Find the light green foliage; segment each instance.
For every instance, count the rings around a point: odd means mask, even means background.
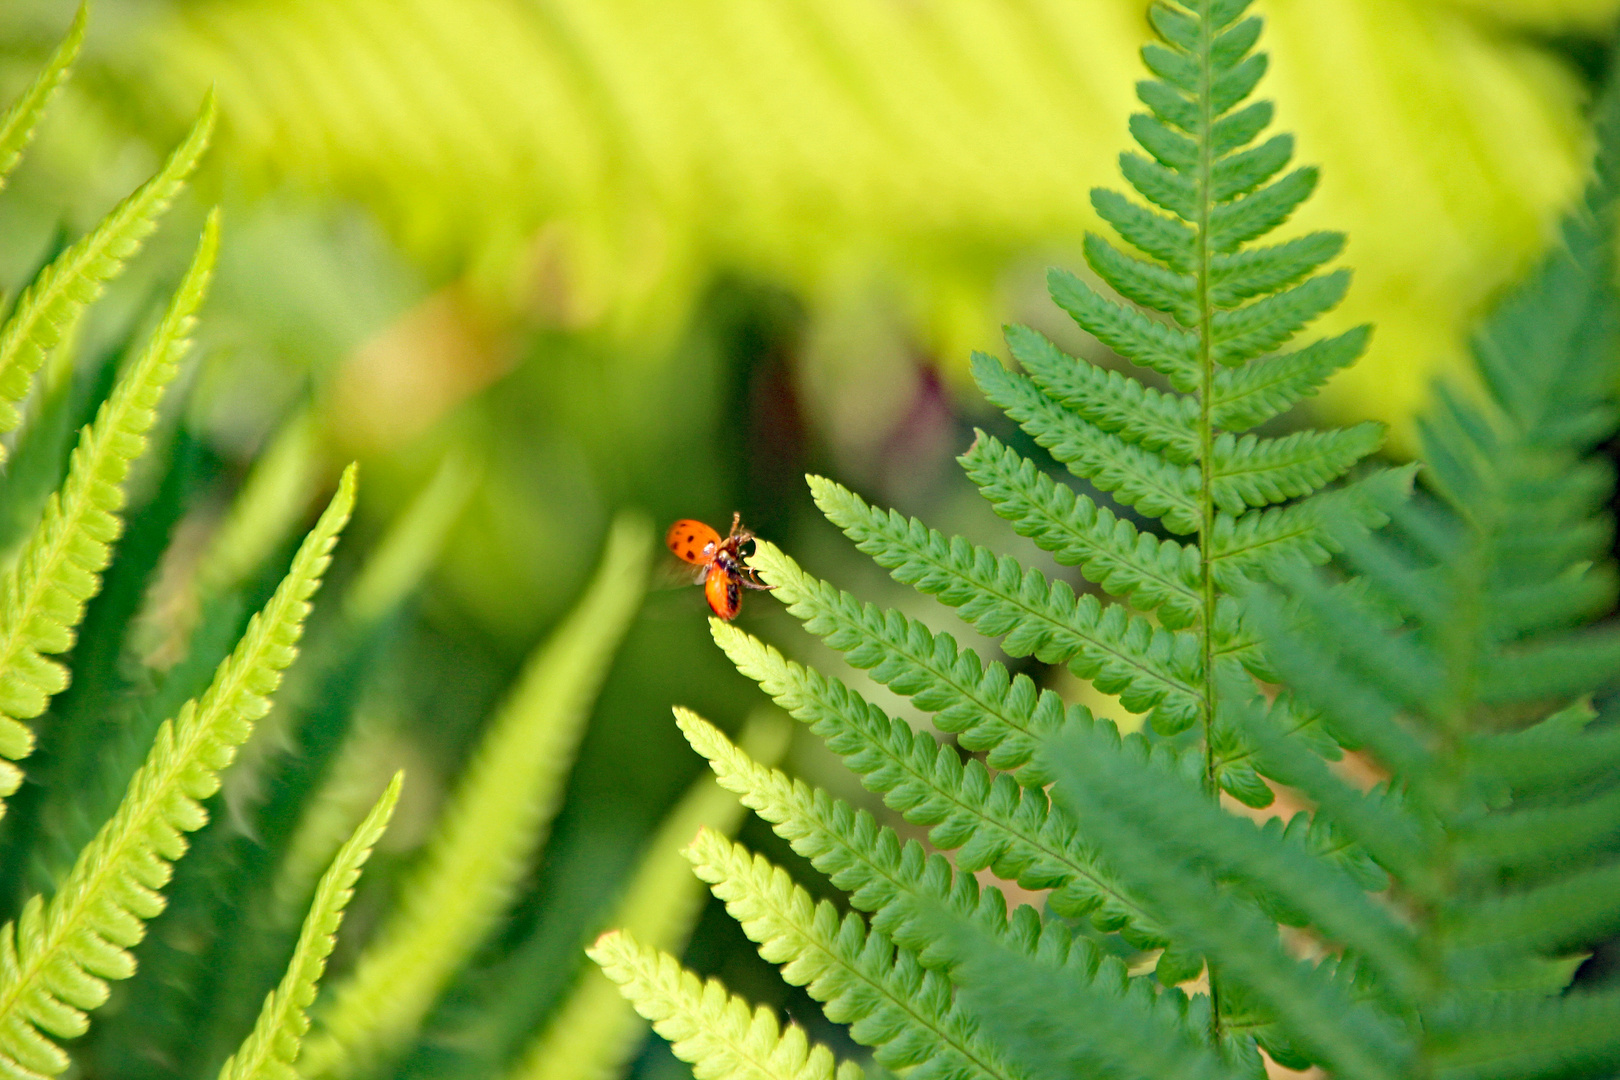
[[[661,1036],[669,1039],[677,1056],[692,1064],[696,1080],[859,1080],[862,1071],[851,1062],[837,1064],[827,1047],[811,1044],[797,1024],[783,1029],[766,1007],[750,1010],[744,1001],[727,993],[718,980],[701,981],[672,956],[641,944],[624,931],[612,931],[599,938],[589,953]]]
[[[873,1046],[877,1061],[891,1070],[918,1067],[912,1076],[958,1080],[1017,1076],[965,1015],[953,1006],[950,982],[939,972],[924,970],[911,950],[895,948],[882,934],[869,933],[860,915],[850,913],[841,917],[829,901],[816,902],[782,870],[706,829],[686,851],[698,876],[708,883],[768,962],[783,964],[783,977],[792,984],[805,986],[814,1000],[824,1003],[829,1020],[853,1023],[852,1034],[860,1042]]]
[[[362,202],[423,265],[465,275],[466,288],[491,306],[607,334],[639,351],[679,330],[717,271],[770,281],[803,298],[817,338],[842,332],[880,297],[902,313],[891,347],[908,358],[915,343],[956,374],[1007,318],[1031,255],[1060,249],[1068,266],[1098,217],[1079,192],[1113,171],[1143,32],[1145,0],[968,0],[925,6],[857,0],[751,6],[704,0],[671,10],[652,0],[419,0],[402,19],[395,0],[205,0],[157,10],[158,57],[123,59],[120,69],[184,108],[212,82],[232,104],[233,159],[271,190],[290,188]],[[1609,28],[1614,0],[1304,0],[1265,8],[1276,63],[1264,86],[1332,181],[1308,208],[1304,230],[1330,222],[1353,229],[1357,276],[1341,329],[1378,314],[1381,348],[1326,390],[1340,411],[1409,422],[1437,368],[1460,369],[1466,326],[1487,297],[1530,260],[1580,183],[1583,92],[1549,41],[1562,27],[1554,16],[1532,35],[1513,25],[1527,9],[1581,9],[1584,25]],[[810,359],[830,410],[844,394],[872,394],[883,347],[846,362],[829,350]],[[878,377],[899,377],[907,358]]]
[[[607,924],[623,928],[651,947],[666,951],[679,949],[698,914],[702,892],[679,851],[700,829],[726,835],[735,829],[742,816],[742,806],[710,777],[703,778],[685,795],[646,845],[647,854]],[[592,964],[544,1030],[530,1044],[508,1080],[610,1080],[619,1074],[646,1028],[603,971]],[[785,750],[790,726],[778,716],[767,714],[751,721],[742,738],[759,758],[771,763]]]
[[[44,68],[29,87],[0,116],[0,187],[2,187],[32,139],[39,121],[49,104],[68,77],[82,45],[88,18],[88,5],[81,4],[68,33]]]
[[[89,305],[101,294],[106,282],[118,274],[155,228],[157,220],[169,206],[206,149],[217,112],[211,95],[186,139],[176,147],[158,173],[116,207],[94,230],[68,248],[45,268],[23,294],[0,331],[0,433],[16,427],[20,419],[19,406],[45,356],[77,322]]]
[[[351,466],[328,508],[299,550],[285,579],[200,698],[187,702],[176,717],[160,726],[156,742],[116,813],[84,851],[54,897],[30,899],[18,920],[0,931],[0,1060],[11,1070],[56,1075],[68,1068],[69,1060],[52,1040],[81,1035],[88,1026],[87,1011],[105,1002],[108,980],[130,977],[135,967],[129,951],[144,935],[144,923],[161,913],[172,864],[186,852],[185,833],[202,827],[208,818],[200,802],[219,790],[219,775],[268,709],[282,671],[294,660],[312,597],[329,562],[331,550],[354,505],[355,475]]]
[[[306,1076],[341,1075],[394,1051],[412,1033],[454,973],[495,925],[544,841],[586,719],[611,657],[643,595],[652,537],[645,521],[626,517],[614,525],[595,579],[572,614],[531,658],[514,691],[495,718],[453,794],[426,852],[402,891],[399,904],[318,1019],[319,1029],[308,1045],[300,1071]]]
[[[218,248],[218,217],[208,219],[194,260],[151,340],[82,435],[61,491],[49,499],[39,523],[0,582],[0,753],[14,762],[32,750],[32,733],[17,720],[36,717],[68,682],[67,668],[43,655],[70,649],[87,600],[100,588],[100,578],[122,527],[123,485],[133,461],[144,451],[161,397],[189,346],[189,334],[207,290]],[[7,764],[0,790],[9,796],[20,780],[20,774]]]
[[[403,774],[397,772],[379,800],[338,852],[319,884],[282,983],[268,996],[254,1028],[239,1050],[220,1070],[220,1080],[294,1080],[297,1074],[293,1066],[309,1023],[307,1013],[335,942],[335,935],[363,866],[388,824],[398,800]]]

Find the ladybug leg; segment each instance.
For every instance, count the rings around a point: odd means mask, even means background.
[[[777,587],[764,583],[757,578],[757,571],[750,567],[740,566],[739,580],[744,587],[756,590],[768,591]]]

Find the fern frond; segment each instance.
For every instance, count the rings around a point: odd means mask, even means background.
[[[691,712],[676,708],[676,721],[690,743],[709,763],[722,787],[734,792],[802,856],[849,895],[852,907],[873,914],[872,926],[902,945],[915,949],[925,964],[938,964],[928,953],[929,932],[915,920],[922,903],[933,903],[986,927],[997,928],[1005,924],[1005,904],[998,889],[980,889],[973,875],[956,872],[943,855],[926,853],[915,840],[901,841],[892,829],[878,825],[871,815],[749,759],[718,730]]]
[[[1274,923],[1253,906],[1186,866],[1176,848],[1160,834],[1165,819],[1142,820],[1138,798],[1128,808],[1110,801],[1104,790],[1115,795],[1128,785],[1121,772],[1120,783],[1103,786],[1091,782],[1122,759],[1093,764],[1087,757],[1103,740],[1075,731],[1052,743],[1049,753],[1059,780],[1057,791],[1107,851],[1119,872],[1163,917],[1174,940],[1209,957],[1212,966],[1274,1012],[1316,1059],[1345,1076],[1391,1080],[1408,1074],[1409,1043],[1391,1018],[1350,997],[1338,984],[1289,957],[1278,943]]]
[[[1310,494],[1343,474],[1382,443],[1384,430],[1381,424],[1367,423],[1344,429],[1322,432],[1301,432],[1273,439],[1223,434],[1217,437],[1213,449],[1211,493],[1217,508],[1231,514],[1242,513],[1246,506],[1261,507]]]
[[[1135,940],[1162,941],[1150,915],[1120,887],[1065,813],[1053,812],[1043,790],[1019,785],[1010,775],[993,776],[978,760],[963,761],[956,751],[882,713],[838,681],[784,659],[780,653],[730,625],[712,619],[713,637],[742,674],[754,679],[784,710],[809,725],[864,783],[911,824],[929,826],[928,840],[938,850],[957,850],[956,867],[969,872],[990,869],[997,877],[1033,890],[1052,889],[1048,905],[1070,919],[1092,914],[1108,929],[1125,928]]]
[[[196,311],[206,295],[218,248],[218,213],[210,215],[191,266],[147,346],[81,436],[62,489],[48,500],[43,516],[0,583],[0,755],[15,762],[32,750],[32,734],[18,721],[37,717],[68,682],[68,669],[44,655],[71,649],[87,601],[98,591],[115,542],[122,529],[123,485],[133,461],[143,453],[163,393],[188,348]],[[7,763],[0,774],[0,796],[13,793],[21,774]]]
[[[1039,390],[1032,380],[1010,372],[981,354],[975,358],[972,371],[985,397],[1005,411],[1072,472],[1141,513],[1163,519],[1169,530],[1187,535],[1198,530],[1198,469],[1190,464],[1178,464],[1061,408]]]
[[[1074,1076],[1117,1075],[1196,1077],[1205,1080],[1235,1080],[1239,1074],[1197,1038],[1197,1015],[1178,989],[1155,995],[1149,979],[1130,979],[1118,958],[1107,957],[1085,940],[1072,940],[1060,925],[1046,923],[1033,947],[1017,948],[935,910],[928,920],[952,961],[952,977],[963,1005],[1034,1080],[1061,1080]]]
[[[68,76],[82,44],[88,20],[88,4],[81,2],[66,36],[45,66],[26,90],[0,116],[0,189],[2,189],[34,134],[38,121]]]
[[[647,945],[665,951],[679,951],[699,911],[702,894],[680,849],[701,829],[730,836],[742,818],[742,806],[709,775],[703,776],[669,814],[645,846],[646,853],[607,925],[626,930]],[[626,1058],[646,1031],[615,985],[597,968],[592,966],[523,1054],[507,1080],[613,1080],[620,1075]],[[773,711],[750,721],[741,739],[756,759],[772,764],[787,748],[792,726]]]
[[[1198,404],[1190,397],[1161,392],[1125,375],[1069,356],[1038,332],[1014,324],[1005,330],[1009,349],[1026,374],[1048,397],[1105,431],[1120,433],[1135,443],[1163,453],[1170,461],[1186,464],[1196,459],[1199,447],[1193,432]],[[1053,270],[1052,277],[1064,272]]]
[[[1169,859],[1203,868],[1226,885],[1243,890],[1263,905],[1276,896],[1287,898],[1281,921],[1315,926],[1321,933],[1353,949],[1364,961],[1376,965],[1386,984],[1410,997],[1421,980],[1416,945],[1407,930],[1364,892],[1360,884],[1302,846],[1276,842],[1283,837],[1280,819],[1273,818],[1265,830],[1227,812],[1181,778],[1134,758],[1105,725],[1086,730],[1070,727],[1050,752],[1059,773],[1059,797],[1076,798],[1072,793],[1084,788],[1086,812],[1098,801],[1106,802]]]
[[[811,477],[812,494],[823,513],[897,579],[960,609],[962,617],[983,633],[1003,638],[1002,646],[1011,656],[1033,655],[1047,663],[1063,663],[1136,712],[1153,711],[1156,725],[1168,732],[1184,729],[1197,716],[1200,673],[1199,641],[1192,635],[1160,628],[1115,606],[1104,607],[1093,595],[1077,596],[1065,582],[1050,583],[1037,571],[1026,571],[1011,559],[945,536],[915,521],[873,508],[848,490],[818,477]]]
[[[20,1075],[55,1075],[67,1069],[68,1059],[54,1041],[79,1035],[89,1026],[86,1012],[105,1001],[108,981],[133,974],[132,948],[144,934],[144,923],[161,912],[172,863],[186,852],[185,833],[199,829],[207,819],[201,801],[219,789],[219,776],[267,710],[283,670],[293,661],[312,597],[331,558],[330,552],[354,505],[355,470],[348,468],[334,498],[300,548],[285,579],[200,698],[187,703],[174,720],[161,725],[156,742],[115,814],[85,849],[55,896],[48,902],[37,896],[28,900],[19,919],[0,930],[0,1065]]]
[[[281,422],[267,446],[258,455],[198,562],[195,574],[196,585],[204,597],[222,596],[250,579],[293,531],[323,481],[319,430],[311,407],[305,404]]]
[[[1450,1080],[1492,1080],[1505,1076],[1602,1076],[1620,1063],[1620,995],[1612,991],[1497,1003],[1471,1015],[1436,1026],[1434,1060],[1440,1075]]]
[[[669,1040],[676,1056],[692,1065],[696,1080],[860,1080],[863,1072],[852,1062],[836,1063],[831,1051],[819,1044],[810,1044],[802,1029],[792,1023],[783,1030],[773,1014],[763,1006],[753,1010],[714,979],[703,982],[671,956],[641,944],[622,931],[612,931],[600,937],[588,953],[662,1036]]]
[[[106,282],[117,275],[156,226],[157,218],[167,209],[206,149],[216,115],[214,100],[210,94],[188,136],[174,150],[158,173],[116,207],[96,228],[52,261],[26,290],[0,330],[0,432],[10,431],[20,420],[18,408],[47,352],[74,326],[89,304],[101,294]]]
[[[643,520],[624,516],[613,525],[598,572],[578,605],[530,660],[505,705],[498,711],[450,799],[437,829],[394,910],[360,958],[353,973],[336,988],[329,1006],[318,1012],[319,1030],[306,1047],[301,1073],[310,1077],[345,1073],[390,1053],[414,1030],[457,969],[494,926],[546,836],[583,728],[609,663],[643,596],[651,533]]]
[[[1066,706],[1054,691],[1038,689],[1026,675],[1012,676],[1000,662],[985,663],[973,650],[959,648],[949,634],[935,634],[920,622],[895,611],[883,611],[810,576],[772,544],[762,541],[750,563],[775,590],[774,595],[815,634],[846,655],[848,662],[900,694],[910,695],[917,706],[935,714],[934,721],[941,731],[959,735],[960,745],[974,752],[986,752],[989,766],[1016,774],[1021,783],[1039,787],[1050,781],[1031,760],[1042,739],[1060,729],[1067,715],[1091,719],[1084,706]]]
[[[307,1010],[314,1000],[317,987],[335,943],[335,935],[363,867],[388,824],[398,800],[404,773],[396,773],[378,801],[339,851],[320,881],[285,975],[278,987],[270,993],[249,1036],[220,1070],[219,1080],[295,1080],[298,1074],[293,1066],[309,1025]]]
[[[874,1049],[877,1062],[890,1070],[911,1069],[920,1080],[1011,1080],[1018,1075],[953,1004],[951,983],[941,973],[924,969],[909,950],[896,948],[881,934],[868,932],[863,920],[852,912],[841,917],[829,901],[815,901],[779,867],[706,829],[685,850],[698,877],[708,884],[768,963],[783,965],[783,978],[792,985],[804,986],[833,1022],[851,1024],[851,1038]]]
[[[1232,591],[1242,590],[1246,578],[1273,578],[1284,568],[1299,561],[1319,565],[1341,548],[1328,524],[1377,528],[1387,523],[1389,510],[1406,499],[1417,471],[1416,465],[1379,470],[1335,490],[1325,491],[1308,500],[1239,517],[1217,514],[1210,547],[1211,570],[1219,587]]]
[[[1194,546],[1140,532],[1135,525],[1042,473],[1036,465],[977,429],[973,445],[958,461],[999,515],[1011,522],[1017,534],[1027,536],[1063,565],[1078,566],[1087,578],[1142,612],[1155,611],[1163,624],[1172,629],[1186,628],[1195,622],[1200,607],[1198,551]]]

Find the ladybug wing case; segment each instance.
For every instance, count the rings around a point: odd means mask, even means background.
[[[716,616],[723,620],[729,620],[735,617],[740,609],[741,597],[741,586],[737,575],[716,564],[708,573],[704,588],[706,600]]]

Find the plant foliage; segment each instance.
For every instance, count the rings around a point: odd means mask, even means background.
[[[928,715],[954,746],[888,715],[838,679],[798,664],[732,625],[714,622],[714,638],[738,668],[817,735],[907,824],[926,829],[926,847],[833,797],[755,762],[697,716],[678,711],[678,723],[721,780],[843,892],[852,911],[815,901],[784,872],[733,843],[701,835],[688,856],[749,937],[886,1068],[942,1077],[1262,1077],[1265,1059],[1351,1078],[1597,1076],[1620,1062],[1620,997],[1567,990],[1579,957],[1620,926],[1613,847],[1620,740],[1593,696],[1620,677],[1620,635],[1585,623],[1613,609],[1617,576],[1607,560],[1612,472],[1592,451],[1614,428],[1620,309],[1612,282],[1616,183],[1620,178],[1620,92],[1603,102],[1597,181],[1548,262],[1488,320],[1475,343],[1486,401],[1445,390],[1424,430],[1430,492],[1408,500],[1414,469],[1358,466],[1380,443],[1377,426],[1285,431],[1270,423],[1362,353],[1368,327],[1301,342],[1300,334],[1346,295],[1341,235],[1319,231],[1271,239],[1316,186],[1316,170],[1290,167],[1292,138],[1265,134],[1273,106],[1249,99],[1267,70],[1248,0],[1156,2],[1132,133],[1141,149],[1119,159],[1135,197],[1098,189],[1091,202],[1127,245],[1087,237],[1091,280],[1053,270],[1051,296],[1086,332],[1141,369],[1133,374],[1067,355],[1033,330],[1007,331],[1017,371],[981,354],[972,365],[981,390],[1085,485],[1072,488],[984,431],[960,460],[1001,517],[1092,585],[1086,592],[811,477],[821,511],[895,577],[943,603],[1010,655],[1066,667],[1147,720],[1131,735],[907,615],[859,602],[762,542],[753,564],[808,630]],[[702,1076],[751,1075],[726,1037],[736,1006],[625,939],[603,938],[593,954]],[[1385,779],[1362,791],[1329,766],[1349,747]],[[1268,809],[1289,788],[1316,812],[1242,816],[1221,803]],[[985,873],[1044,899],[1012,911]]]
[[[561,800],[576,747],[614,653],[642,599],[651,535],[644,521],[624,515],[612,529],[599,575],[575,612],[536,652],[473,752],[417,865],[369,911],[380,927],[340,968],[326,1008],[311,1012],[345,906],[401,795],[396,761],[377,762],[375,731],[353,721],[380,657],[397,670],[394,641],[415,592],[468,499],[478,468],[452,457],[354,572],[346,602],[315,618],[311,605],[356,498],[352,465],[309,533],[298,542],[329,474],[310,409],[298,406],[222,514],[191,510],[200,495],[220,504],[220,461],[163,396],[179,378],[219,250],[220,216],[207,214],[192,263],[144,335],[117,343],[125,364],[76,357],[73,335],[175,201],[206,147],[214,121],[213,100],[158,172],[81,239],[64,238],[0,323],[0,431],[23,426],[0,499],[0,517],[16,539],[0,573],[0,798],[0,982],[0,1076],[289,1078],[330,1074],[404,1055],[427,1038],[429,1016],[483,949],[500,953],[499,922],[519,899]],[[493,1061],[539,1075],[611,1073],[639,1031],[626,1003],[589,981],[555,1012],[566,1033],[529,1023]],[[676,812],[625,901],[624,915],[663,947],[680,947],[702,888],[684,873],[674,886],[675,847],[701,824],[729,832],[741,811],[708,780]],[[0,120],[0,179],[14,164],[77,54],[87,27],[83,9],[39,76]],[[280,685],[301,649],[311,653],[286,691]],[[182,533],[206,535],[212,529],[199,554]],[[74,416],[86,421],[69,453]]]

